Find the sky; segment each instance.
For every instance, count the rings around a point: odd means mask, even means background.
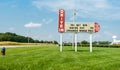
[[[59,41],[59,34],[61,33],[58,33],[58,10],[60,9],[64,9],[66,14],[65,22],[73,22],[73,10],[74,10],[78,11],[76,12],[75,22],[98,22],[101,27],[100,31],[98,33],[94,33],[93,36],[93,41],[112,41],[112,36],[117,36],[117,39],[120,39],[120,30],[119,32],[120,26],[120,0],[0,0],[0,32],[12,32],[20,35],[32,37],[33,39],[42,40],[55,40]],[[78,42],[84,40],[90,41],[89,40],[89,35],[91,34],[85,33],[79,33],[77,34],[78,38]],[[72,40],[73,33],[64,33],[63,36],[63,41],[67,41],[68,42]]]

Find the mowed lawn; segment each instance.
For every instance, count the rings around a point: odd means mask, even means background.
[[[70,46],[68,47],[64,46],[63,48],[63,52],[59,52],[59,47],[57,46],[51,46],[37,47],[33,46],[33,47],[10,48],[7,48],[6,51],[6,56],[4,56],[4,57],[0,55],[0,70],[120,70],[120,48],[100,48],[94,47],[92,53],[89,52],[89,47],[78,47],[78,52],[74,52],[74,49]],[[1,51],[1,47],[0,49]]]

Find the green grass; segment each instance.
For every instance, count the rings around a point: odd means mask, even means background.
[[[34,47],[18,48],[7,48],[6,51],[6,56],[4,56],[4,57],[0,55],[0,70],[120,70],[120,48],[98,48],[94,47],[92,53],[89,52],[89,47],[80,47],[79,46],[77,54],[71,47],[63,47],[63,53],[59,52],[59,47],[57,46],[39,47],[36,47],[32,46]]]

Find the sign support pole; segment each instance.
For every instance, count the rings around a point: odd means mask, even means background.
[[[62,52],[62,33],[60,33],[60,52]]]
[[[72,46],[72,48],[74,48],[75,38],[74,40],[75,36],[73,32],[73,36],[72,43],[73,41]]]
[[[92,52],[92,33],[90,33],[90,52]]]
[[[76,47],[75,46],[75,33],[73,31],[73,41],[72,48]],[[76,10],[73,10],[73,24],[75,24],[75,22]]]
[[[75,52],[77,52],[77,33],[75,33]]]

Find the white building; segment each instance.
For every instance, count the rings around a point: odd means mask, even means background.
[[[112,39],[113,37],[113,42],[110,44],[120,44],[120,40],[116,40],[117,36],[113,36]]]

